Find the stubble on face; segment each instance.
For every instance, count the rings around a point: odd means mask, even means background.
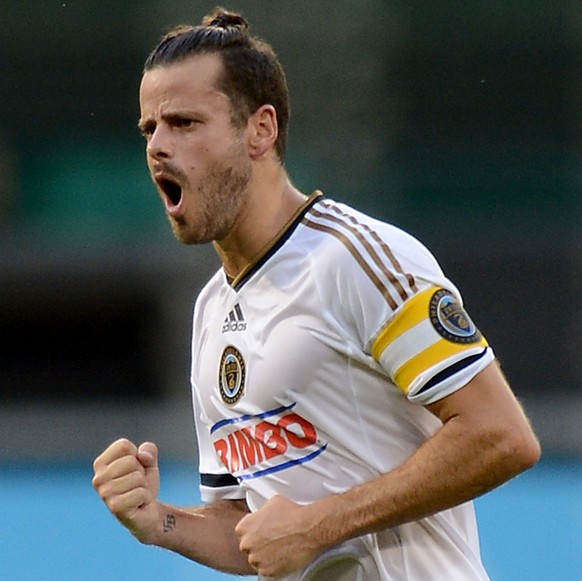
[[[213,241],[220,241],[231,233],[242,210],[247,197],[247,189],[252,174],[251,163],[247,156],[245,147],[242,140],[236,140],[223,158],[210,167],[193,192],[188,181],[185,185],[184,196],[195,196],[197,209],[194,215],[186,215],[175,218],[169,218],[172,229],[176,238],[184,244],[201,244]]]

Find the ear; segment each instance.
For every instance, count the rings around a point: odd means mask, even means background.
[[[252,159],[258,159],[274,149],[278,134],[278,126],[275,108],[272,105],[266,104],[258,108],[250,117],[248,121],[248,139],[249,153]]]

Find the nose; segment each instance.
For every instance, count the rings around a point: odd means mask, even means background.
[[[158,125],[150,137],[147,143],[147,153],[149,157],[156,159],[169,159],[172,155],[172,147],[168,131],[163,126]]]

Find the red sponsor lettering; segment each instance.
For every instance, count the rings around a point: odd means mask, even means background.
[[[303,449],[317,442],[317,433],[314,426],[304,418],[293,412],[282,417],[275,424],[264,420],[254,426],[246,426],[229,434],[224,438],[214,440],[214,447],[220,459],[228,469],[233,474],[275,457],[285,454],[289,447]]]
[[[253,438],[251,431],[249,427],[246,427],[241,430],[237,430],[234,434],[240,453],[240,457],[242,461],[242,468],[245,469],[264,460],[264,455],[260,444],[257,440]]]
[[[263,446],[266,459],[270,459],[276,456],[283,454],[287,449],[288,445],[279,426],[266,421],[263,421],[255,427],[255,437]]]
[[[228,466],[229,462],[228,444],[225,439],[221,439],[214,442],[214,446],[218,456],[225,466]]]
[[[302,417],[294,413],[289,414],[289,415],[282,417],[278,423],[284,430],[290,443],[295,447],[301,449],[313,444],[317,441],[317,434],[313,425]]]
[[[235,440],[233,434],[228,434],[228,445],[230,452],[230,464],[234,472],[237,472],[240,468],[240,458],[237,446],[235,444]]]

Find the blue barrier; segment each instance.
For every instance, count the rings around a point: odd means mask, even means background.
[[[0,581],[159,581],[181,581],[185,580],[214,581],[240,578],[215,572],[166,551],[140,545],[110,516],[91,486],[91,462],[61,465],[4,464],[0,466],[0,513],[2,520],[0,531]],[[557,581],[582,579],[582,478],[582,461],[566,460],[544,460],[539,466],[477,501],[484,560],[494,581]],[[162,500],[185,505],[199,504],[198,476],[193,467],[185,464],[170,463],[162,465]]]

